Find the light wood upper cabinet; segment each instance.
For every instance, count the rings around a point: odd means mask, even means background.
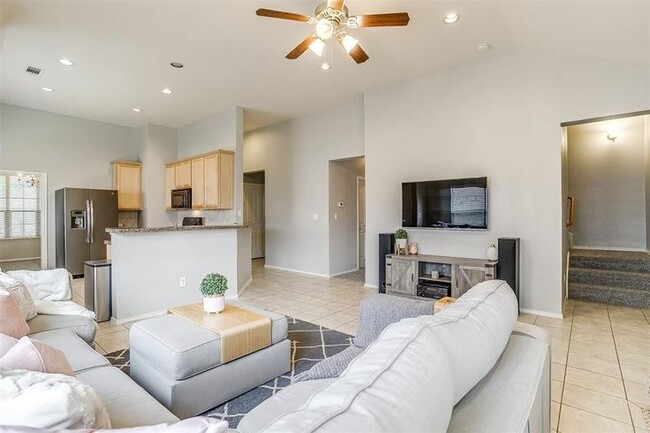
[[[166,165],[166,186],[167,196],[165,200],[165,209],[171,209],[171,190],[182,188],[192,188],[192,208],[209,210],[220,209],[232,209],[234,201],[234,152],[220,150],[213,153],[206,154],[187,160],[170,163]]]
[[[191,165],[192,179],[191,183],[192,187],[192,208],[196,208],[199,209],[204,207],[205,203],[205,193],[204,170],[204,157],[196,158],[191,161]]]
[[[141,164],[137,162],[118,161],[113,163],[113,188],[118,191],[118,210],[142,210],[142,198],[141,175]]]
[[[165,209],[171,210],[171,192],[175,187],[176,183],[175,176],[175,164],[169,164],[165,166]]]
[[[190,160],[184,161],[175,164],[175,189],[186,188],[190,188],[192,185],[192,164]]]

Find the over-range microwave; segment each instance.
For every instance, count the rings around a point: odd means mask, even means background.
[[[174,209],[192,209],[192,191],[190,187],[185,189],[176,189],[171,191],[171,207]]]

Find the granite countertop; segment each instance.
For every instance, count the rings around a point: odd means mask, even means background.
[[[245,225],[205,225],[201,226],[169,226],[159,227],[137,228],[106,228],[106,232],[113,234],[144,233],[166,232],[185,231],[217,230],[225,230],[247,228]]]

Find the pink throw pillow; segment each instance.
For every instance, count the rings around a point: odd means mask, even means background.
[[[0,290],[0,334],[4,334],[16,338],[20,338],[30,333],[30,329],[24,318],[17,300],[14,295],[4,290]]]
[[[74,376],[73,370],[62,352],[45,344],[27,337],[23,337],[19,340],[13,339],[13,346],[8,349],[0,358],[0,368],[13,369],[19,369],[40,372],[55,374],[64,374],[70,376]],[[11,343],[5,338],[0,341],[0,351]]]

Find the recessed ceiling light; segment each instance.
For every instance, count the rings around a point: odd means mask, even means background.
[[[63,65],[68,66],[73,66],[75,63],[69,59],[65,58],[62,58],[57,61]]]
[[[161,92],[168,95],[173,93],[173,91],[172,90],[168,88],[164,88]]]
[[[453,12],[455,13],[450,13],[446,15],[443,19],[443,22],[447,24],[452,24],[458,21],[460,16],[458,15],[460,14]]]
[[[131,109],[133,110],[131,111],[138,113],[142,111],[142,109],[135,107]]]
[[[477,51],[480,53],[485,53],[489,52],[492,48],[490,44],[488,43],[482,43],[477,46]]]
[[[321,64],[320,67],[321,70],[326,71],[330,69],[331,69],[331,64],[325,62]]]
[[[178,62],[171,62],[170,65],[175,68],[182,68],[185,66],[182,63]]]
[[[46,92],[54,92],[54,89],[47,87],[42,87],[41,89]]]

